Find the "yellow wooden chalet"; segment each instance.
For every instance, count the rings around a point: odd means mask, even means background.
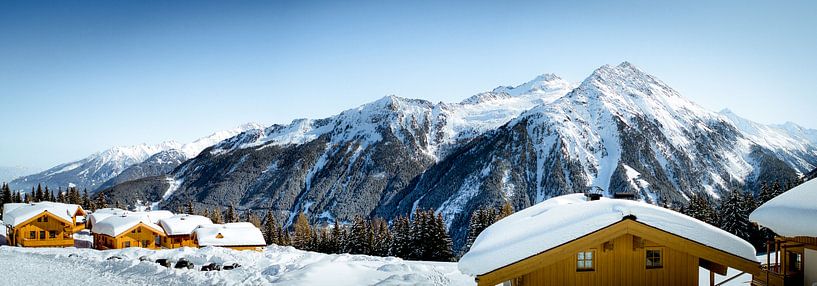
[[[203,225],[213,225],[212,221],[208,218],[203,216],[184,214],[179,214],[168,218],[162,219],[159,222],[160,226],[164,229],[166,236],[161,239],[161,243],[162,247],[167,248],[192,247],[197,247],[196,243],[193,237],[193,233],[196,228]]]
[[[609,199],[591,200],[580,193],[553,198],[514,214],[489,227],[479,235],[469,252],[460,259],[459,267],[462,272],[476,276],[477,285],[699,285],[699,266],[709,270],[709,280],[714,283],[715,274],[726,275],[727,267],[755,275],[760,272],[754,249],[748,242],[717,228],[679,213],[649,204],[627,200]]]
[[[791,285],[817,285],[817,180],[812,179],[770,200],[759,207],[750,215],[750,220],[761,226],[771,229],[777,236],[767,244],[767,255],[762,268],[763,272],[753,277],[753,285],[770,285],[774,286]]]
[[[95,222],[92,231],[94,242],[94,248],[102,250],[107,249],[117,249],[133,247],[138,247],[152,249],[156,249],[160,248],[161,238],[165,236],[163,229],[159,226],[153,223],[148,216],[143,213],[126,213],[124,214],[111,216],[99,221]]]
[[[199,247],[205,247],[209,246],[230,248],[236,250],[250,250],[261,251],[267,245],[260,230],[252,224],[247,222],[207,225],[202,225],[196,228],[193,233],[193,237]]]
[[[9,245],[26,247],[65,247],[74,246],[73,234],[76,228],[76,222],[77,216],[85,215],[80,206],[75,205],[47,202],[38,203],[17,203],[5,204],[3,217]]]

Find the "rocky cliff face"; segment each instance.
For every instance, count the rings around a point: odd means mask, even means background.
[[[475,208],[511,201],[518,210],[554,196],[599,188],[608,195],[627,191],[648,202],[684,203],[691,194],[704,193],[717,198],[727,189],[751,189],[758,181],[793,178],[815,167],[817,155],[812,145],[781,131],[781,139],[805,142],[801,149],[771,146],[736,125],[733,118],[704,109],[686,99],[658,79],[627,63],[600,67],[576,88],[553,75],[544,75],[517,87],[501,87],[456,103],[438,103],[391,96],[322,120],[297,120],[292,123],[249,130],[204,150],[199,156],[185,162],[167,175],[119,184],[108,194],[115,199],[159,201],[158,206],[172,209],[191,201],[200,207],[236,205],[240,210],[275,210],[280,220],[290,221],[296,212],[303,211],[314,221],[350,220],[354,215],[392,217],[409,213],[416,208],[432,208],[443,215],[458,245],[465,237],[469,216]],[[165,188],[160,197],[156,189]]]

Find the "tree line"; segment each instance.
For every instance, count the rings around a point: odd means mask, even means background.
[[[378,256],[394,256],[409,260],[440,261],[452,261],[456,258],[452,249],[452,239],[448,233],[446,224],[441,214],[435,214],[433,210],[417,210],[410,216],[397,216],[390,223],[381,218],[368,219],[358,215],[350,222],[343,224],[336,220],[330,225],[312,225],[305,214],[301,212],[294,216],[291,223],[277,221],[272,210],[268,210],[263,219],[250,210],[242,215],[232,205],[222,212],[220,207],[212,210],[197,211],[190,202],[184,212],[206,216],[216,223],[225,223],[243,221],[250,222],[260,228],[267,243],[293,247],[302,250],[331,254],[345,253]]]
[[[757,207],[797,185],[800,182],[788,182],[784,184],[776,181],[769,185],[763,181],[760,185],[760,192],[756,195],[738,190],[733,190],[721,198],[716,204],[715,199],[705,194],[691,196],[688,204],[676,210],[687,215],[722,229],[739,237],[751,243],[758,249],[764,249],[764,243],[774,236],[773,232],[766,228],[759,227],[748,220],[749,216]]]
[[[96,209],[94,202],[90,200],[86,189],[81,192],[76,187],[69,187],[64,190],[60,188],[56,191],[51,190],[48,186],[43,188],[39,183],[35,190],[33,186],[30,193],[12,192],[8,184],[4,183],[0,189],[0,219],[2,219],[2,209],[4,204],[9,203],[24,203],[41,202],[46,201],[63,203],[80,205],[85,209]]]

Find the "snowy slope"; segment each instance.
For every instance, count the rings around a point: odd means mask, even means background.
[[[480,93],[458,103],[443,103],[433,104],[425,100],[409,99],[393,96],[387,96],[377,101],[343,112],[336,116],[320,120],[298,119],[287,125],[274,125],[262,130],[255,129],[220,143],[210,152],[218,154],[238,149],[270,145],[304,144],[326,134],[333,134],[333,140],[337,143],[357,138],[365,138],[366,142],[365,146],[380,140],[378,129],[387,126],[393,131],[400,130],[418,131],[415,137],[422,138],[425,142],[419,142],[428,154],[437,157],[444,156],[446,148],[453,144],[462,142],[503,125],[523,112],[537,105],[549,103],[569,92],[573,87],[570,83],[552,74],[544,74],[516,87],[499,87],[489,92]]]
[[[801,173],[806,173],[817,167],[817,163],[813,160],[807,160],[806,158],[817,156],[817,130],[806,129],[790,122],[782,125],[765,125],[740,117],[729,109],[725,109],[719,112],[728,118],[743,134],[746,138],[759,145],[774,151],[779,156],[786,159],[785,161],[796,168]]]
[[[48,185],[52,188],[74,186],[81,188],[86,188],[92,191],[99,185],[121,173],[129,167],[142,162],[161,151],[179,150],[185,157],[176,159],[183,161],[198,154],[204,149],[216,143],[252,128],[259,128],[258,124],[250,123],[228,130],[217,132],[184,145],[175,141],[167,141],[154,145],[142,144],[130,146],[118,146],[91,155],[81,160],[59,165],[39,173],[18,178],[8,183],[13,189],[27,191],[38,184]]]
[[[330,255],[302,251],[289,247],[270,246],[265,252],[237,251],[220,248],[207,248],[199,249],[185,248],[157,251],[135,248],[120,250],[99,251],[88,249],[28,249],[12,247],[0,247],[0,268],[14,271],[4,271],[0,276],[3,282],[12,285],[38,285],[49,284],[57,280],[73,285],[135,285],[442,285],[474,285],[473,278],[458,272],[455,263],[405,261],[400,259],[346,254]],[[197,265],[195,270],[168,269],[148,261],[140,262],[138,258],[144,256],[152,260],[163,258],[177,259],[185,258]],[[235,270],[208,272],[198,271],[202,264],[211,263],[237,262],[243,266]],[[120,256],[123,260],[105,261],[110,256]]]

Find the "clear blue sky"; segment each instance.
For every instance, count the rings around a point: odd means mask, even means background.
[[[161,142],[168,139],[186,141],[247,122],[286,123],[297,117],[321,118],[390,94],[436,101],[456,101],[497,86],[519,84],[548,71],[578,83],[600,65],[629,61],[657,76],[699,104],[715,111],[727,107],[741,115],[766,124],[790,121],[817,129],[814,117],[817,56],[817,4],[771,1],[713,1],[670,3],[606,1],[564,4],[560,3],[502,1],[446,3],[415,1],[248,2],[118,1],[2,1],[0,9],[0,166],[24,165],[41,168],[76,159],[111,146]]]

